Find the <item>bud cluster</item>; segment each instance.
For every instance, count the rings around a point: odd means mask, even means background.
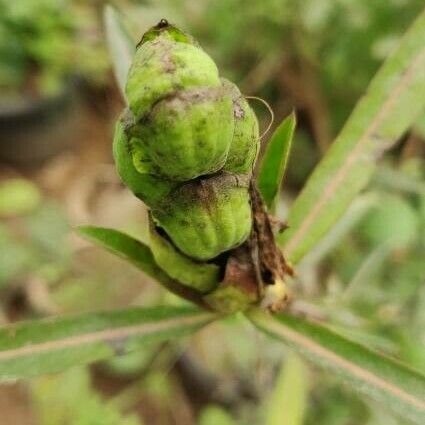
[[[149,206],[155,231],[153,251],[157,260],[169,261],[172,255],[164,255],[163,249],[173,249],[191,261],[208,261],[244,242],[249,236],[252,225],[252,217],[249,190],[249,183],[259,146],[259,131],[256,116],[246,100],[234,84],[220,77],[214,61],[204,52],[193,38],[162,20],[144,35],[137,49],[127,78],[126,94],[129,106],[117,123],[114,141],[114,156],[120,177],[133,193]],[[166,238],[165,243],[158,242],[158,237]],[[206,275],[212,275],[217,272],[209,270]]]

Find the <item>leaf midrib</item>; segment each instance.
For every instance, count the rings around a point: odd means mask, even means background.
[[[302,347],[308,352],[312,353],[317,356],[327,360],[329,363],[339,367],[340,369],[349,371],[351,375],[357,377],[362,380],[370,383],[388,393],[392,394],[397,398],[405,400],[407,403],[425,411],[425,402],[417,398],[411,394],[405,391],[396,385],[383,379],[375,374],[347,360],[319,344],[289,328],[284,324],[279,322],[279,324],[275,323],[267,323],[265,329],[283,338],[294,342],[297,346]]]
[[[70,348],[101,342],[112,344],[117,341],[122,341],[133,336],[141,336],[185,326],[190,326],[205,323],[213,319],[211,313],[205,313],[195,316],[189,317],[168,319],[160,322],[153,322],[102,330],[52,341],[48,341],[6,350],[0,352],[0,361],[5,361],[36,354],[41,354],[53,351]]]

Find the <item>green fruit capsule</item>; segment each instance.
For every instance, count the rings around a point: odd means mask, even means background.
[[[192,258],[204,261],[212,259],[222,253],[239,245],[248,238],[252,225],[252,219],[248,189],[248,179],[244,176],[238,176],[228,173],[222,174],[200,179],[183,184],[171,192],[158,209],[154,208],[152,212],[156,223],[163,228],[176,247],[183,253]]]
[[[156,37],[141,44],[136,51],[127,79],[126,94],[130,107],[137,121],[144,117],[156,102],[179,90],[198,87],[217,87],[221,85],[217,68],[213,60],[200,48],[192,44],[172,40],[167,34],[160,34]]]
[[[151,219],[150,226],[150,245],[155,261],[168,275],[182,284],[190,287],[202,293],[208,293],[217,287],[220,279],[220,269],[218,265],[198,262],[186,256],[177,250],[173,244],[165,237],[159,234]]]
[[[220,86],[219,88],[201,88],[179,91],[155,104],[145,119],[133,128],[132,134],[137,134],[137,143],[133,145],[133,154],[138,153],[142,161],[147,155],[159,170],[160,175],[172,180],[183,181],[190,180],[199,176],[213,173],[221,169],[225,163],[234,132],[233,105],[231,95]],[[145,162],[139,163],[136,159],[135,163],[136,169],[145,168]]]
[[[251,171],[255,162],[259,150],[260,142],[258,121],[254,112],[247,101],[240,92],[236,85],[225,79],[222,79],[224,87],[232,94],[233,102],[234,124],[234,132],[232,141],[226,162],[224,166],[224,170],[235,173],[246,173]]]
[[[121,119],[116,123],[113,147],[113,154],[117,170],[120,177],[123,182],[137,197],[145,202],[148,206],[153,206],[159,203],[176,185],[175,183],[162,179],[146,173],[141,173],[135,168],[132,155],[130,151],[130,142],[126,134],[124,121]],[[146,161],[146,167],[149,167],[149,161]]]

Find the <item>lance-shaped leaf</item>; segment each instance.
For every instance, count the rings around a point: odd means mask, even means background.
[[[107,5],[104,9],[104,23],[109,51],[112,59],[113,71],[119,87],[122,94],[125,100],[125,87],[127,76],[135,51],[136,44],[126,29],[120,15],[114,7]]]
[[[160,284],[173,293],[202,307],[207,308],[206,304],[202,299],[202,294],[191,288],[183,285],[173,279],[158,266],[155,261],[152,252],[148,246],[126,234],[114,229],[104,228],[87,225],[85,226],[80,226],[77,230],[80,235],[103,247],[112,253],[128,261],[151,277],[158,281]]]
[[[308,385],[306,366],[301,358],[296,354],[292,352],[285,359],[280,373],[276,381],[275,387],[268,403],[266,425],[302,425],[304,421],[304,416],[306,408]]]
[[[413,24],[403,38],[397,50],[387,59],[370,84],[366,93],[359,102],[338,137],[314,171],[300,195],[296,200],[289,213],[288,220],[289,229],[279,238],[284,245],[287,258],[294,263],[310,250],[340,217],[360,190],[366,186],[374,170],[377,158],[397,140],[413,123],[425,106],[425,10]]]
[[[328,370],[341,378],[360,392],[379,402],[384,403],[386,407],[418,424],[425,424],[425,377],[418,372],[400,363],[339,335],[322,325],[310,322],[300,318],[284,315],[273,317],[260,311],[252,310],[248,315],[250,319],[258,328],[292,347],[314,363]]]
[[[276,129],[267,146],[262,160],[258,177],[258,188],[268,208],[272,210],[277,200],[287,165],[296,123],[296,117],[293,111]]]
[[[129,353],[144,344],[158,342],[190,334],[215,318],[214,314],[192,308],[158,307],[149,309],[139,308],[131,308],[124,310],[57,317],[18,323],[0,328],[0,381],[24,378],[63,370],[75,365],[81,365],[109,358],[115,355]]]

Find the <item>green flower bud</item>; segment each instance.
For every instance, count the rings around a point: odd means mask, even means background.
[[[236,85],[225,79],[222,79],[224,87],[226,87],[232,95],[233,100],[234,124],[234,133],[232,142],[228,154],[224,170],[236,173],[247,173],[252,169],[258,153],[260,144],[259,129],[258,121],[254,112],[247,101],[240,92]]]
[[[214,173],[222,168],[225,162],[232,139],[234,126],[232,97],[220,86],[219,88],[202,88],[180,91],[156,103],[142,122],[134,127],[131,133],[137,135],[137,142],[131,146],[133,154],[138,153],[142,162],[135,160],[135,166],[142,171],[146,168],[146,156],[154,163],[161,175],[171,180],[182,181],[193,179],[201,175]]]
[[[150,246],[156,262],[168,275],[183,284],[197,290],[202,293],[208,293],[217,287],[220,279],[220,269],[218,265],[207,263],[201,263],[189,258],[177,250],[167,237],[159,234],[152,221],[150,222]]]
[[[142,43],[136,51],[128,76],[126,88],[126,93],[131,110],[135,116],[137,121],[144,117],[156,102],[179,90],[200,87],[217,87],[221,85],[217,68],[213,60],[200,48],[195,45],[171,40],[167,33],[161,33],[155,38]]]
[[[152,206],[158,204],[177,184],[163,179],[162,179],[146,173],[141,173],[135,168],[131,151],[130,142],[126,134],[124,121],[121,119],[116,123],[113,147],[113,154],[117,170],[120,177],[123,182],[138,198],[142,200],[148,205]],[[147,162],[147,168],[150,162]]]
[[[228,250],[232,249],[246,240],[251,230],[252,224],[252,219],[248,189],[248,182],[246,176],[238,176],[227,173],[188,182],[173,190],[160,206],[152,210],[153,216],[159,226],[163,228],[176,247],[189,257],[199,260],[209,260]]]

